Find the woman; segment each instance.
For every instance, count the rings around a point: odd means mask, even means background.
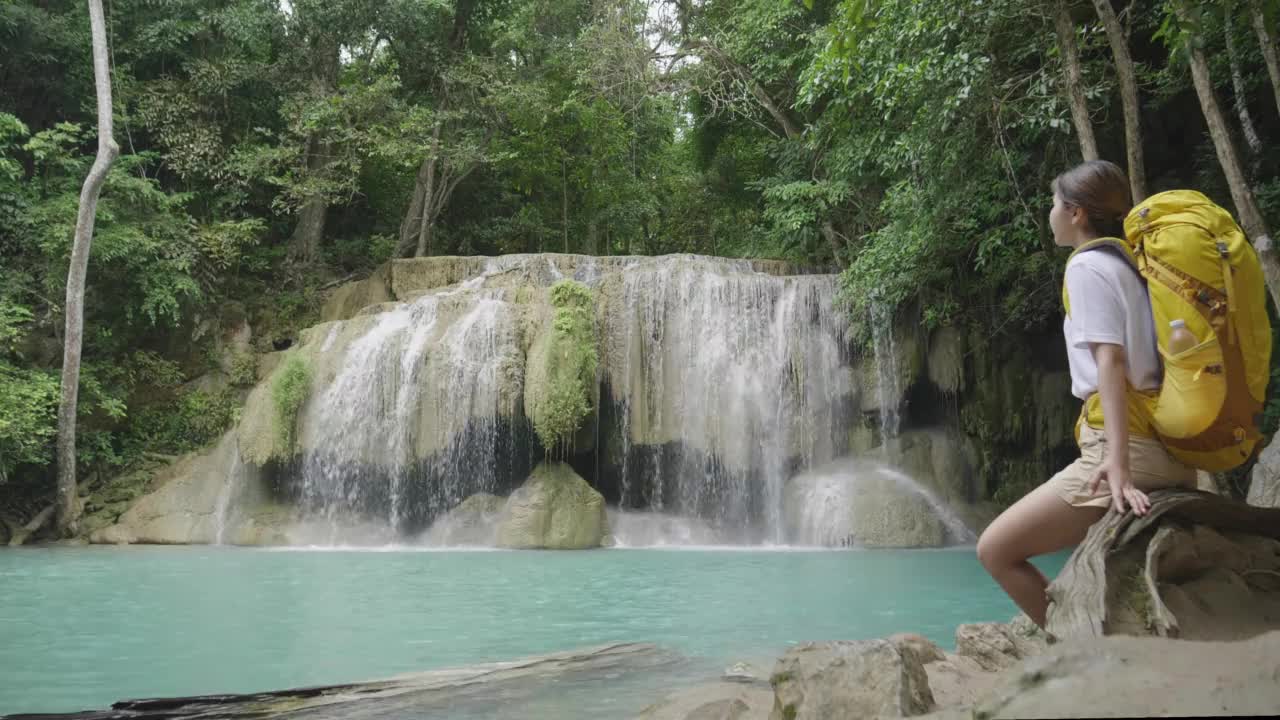
[[[1196,472],[1173,459],[1155,438],[1145,417],[1129,412],[1128,387],[1148,392],[1159,388],[1162,375],[1149,299],[1144,281],[1126,258],[1116,250],[1102,248],[1072,254],[1063,278],[1070,311],[1063,321],[1073,394],[1082,400],[1098,394],[1104,420],[1100,428],[1081,421],[1079,431],[1080,458],[1019,500],[993,521],[978,541],[977,554],[983,565],[1023,611],[1043,629],[1046,618],[1048,581],[1027,559],[1078,544],[1112,503],[1142,516],[1150,507],[1144,490],[1174,486],[1195,487]],[[1123,220],[1132,207],[1126,175],[1113,162],[1089,161],[1062,174],[1052,184],[1054,199],[1048,220],[1057,245],[1076,248],[1099,237],[1123,238]]]

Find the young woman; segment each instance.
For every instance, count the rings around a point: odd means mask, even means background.
[[[1049,582],[1027,559],[1078,544],[1112,503],[1142,516],[1150,507],[1144,490],[1175,486],[1195,487],[1196,472],[1173,459],[1156,439],[1145,419],[1128,408],[1129,387],[1148,392],[1159,388],[1162,372],[1146,284],[1126,258],[1114,250],[1101,248],[1072,254],[1063,279],[1070,310],[1064,326],[1073,395],[1085,401],[1097,393],[1104,420],[1099,428],[1082,421],[1079,430],[1080,458],[1011,506],[987,528],[977,543],[977,556],[991,575],[1031,619],[1044,628],[1048,603],[1045,591]],[[1123,220],[1132,207],[1126,175],[1114,163],[1092,160],[1061,174],[1053,183],[1053,205],[1048,218],[1057,245],[1076,248],[1099,237],[1123,238]]]

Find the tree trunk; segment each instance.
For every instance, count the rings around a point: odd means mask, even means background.
[[[1050,599],[1046,630],[1060,638],[1095,637],[1110,634],[1150,634],[1177,637],[1181,629],[1177,618],[1162,599],[1178,591],[1177,586],[1202,577],[1208,569],[1240,570],[1240,564],[1230,569],[1231,558],[1250,557],[1250,547],[1269,546],[1262,538],[1280,539],[1280,509],[1255,507],[1208,493],[1193,490],[1168,489],[1149,492],[1151,507],[1142,517],[1112,509],[1090,529],[1046,592]],[[1277,566],[1268,553],[1266,561],[1243,561],[1256,566],[1240,573],[1245,581],[1253,571],[1273,575]],[[1132,606],[1146,607],[1146,622],[1135,628]],[[1204,622],[1193,615],[1185,620]]]
[[[80,510],[76,478],[76,425],[83,328],[83,306],[86,277],[98,200],[111,165],[120,151],[112,136],[112,101],[104,18],[101,0],[89,0],[98,126],[98,148],[96,157],[82,188],[66,289],[64,351],[58,419],[58,477],[56,511],[56,533],[67,538],[77,533]]]
[[[1258,37],[1270,79],[1278,111],[1280,111],[1280,59],[1278,59],[1276,45],[1267,26],[1261,0],[1253,0],[1249,3],[1250,7],[1252,24]]]
[[[433,127],[431,149],[425,165],[426,174],[417,244],[415,257],[421,257],[430,256],[432,251],[431,245],[432,233],[435,220],[439,212],[439,204],[436,199],[436,181],[442,121],[437,120]]]
[[[821,232],[823,236],[829,243],[833,256],[833,261],[840,270],[844,270],[848,266],[844,260],[839,235],[835,229],[833,223],[829,220],[824,220],[821,225]]]
[[[1055,22],[1060,53],[1062,58],[1065,86],[1075,128],[1083,159],[1089,161],[1098,159],[1099,155],[1090,117],[1082,80],[1082,73],[1076,39],[1075,26],[1071,19],[1066,0],[1056,0]]]
[[[567,204],[567,171],[566,162],[562,157],[562,220],[563,242],[563,252],[567,254],[569,250],[568,215]]]
[[[1106,31],[1115,61],[1121,94],[1124,119],[1128,173],[1133,203],[1137,204],[1146,198],[1145,181],[1145,168],[1140,121],[1140,109],[1135,67],[1128,48],[1124,30],[1109,0],[1092,0]]]
[[[1232,19],[1232,8],[1228,7],[1224,9],[1224,32],[1234,96],[1234,104],[1250,154],[1254,158],[1258,158],[1262,151],[1262,145],[1247,105],[1247,95],[1238,54],[1234,38],[1234,29]]]
[[[298,221],[290,240],[289,257],[293,262],[304,265],[313,264],[317,259],[326,224],[327,204],[323,196],[315,195],[306,200],[299,212]],[[306,164],[308,174],[317,174],[322,172],[328,149],[327,145],[313,137],[308,140]]]
[[[308,198],[300,208],[298,222],[290,240],[289,257],[293,262],[309,266],[318,260],[320,247],[326,225],[328,201],[323,194],[317,193]],[[340,68],[340,46],[323,37],[314,44],[320,50],[316,59],[324,64],[313,65],[310,84],[313,97],[327,97],[336,93]],[[332,150],[331,145],[314,134],[307,139],[305,163],[306,171],[309,177],[317,177],[324,173]]]
[[[1225,120],[1215,95],[1207,59],[1202,49],[1190,42],[1188,48],[1193,81],[1220,164],[1226,177],[1241,226],[1250,238],[1258,252],[1271,296],[1280,306],[1280,264],[1271,248],[1269,233],[1232,143]],[[1185,16],[1187,0],[1179,0],[1177,7],[1179,14]]]

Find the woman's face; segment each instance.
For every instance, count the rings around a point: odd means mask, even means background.
[[[1053,205],[1049,214],[1049,222],[1056,245],[1064,247],[1074,247],[1079,244],[1081,233],[1078,218],[1084,214],[1078,207],[1065,203],[1059,194],[1055,192],[1053,198]]]

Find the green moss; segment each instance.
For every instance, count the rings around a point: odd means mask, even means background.
[[[551,300],[555,313],[549,338],[541,344],[536,344],[531,356],[528,408],[533,427],[544,447],[551,449],[564,448],[592,410],[592,401],[598,357],[595,343],[593,313],[593,294],[586,286],[571,280],[557,282],[551,289]]]
[[[297,419],[298,413],[306,399],[310,388],[311,374],[308,365],[298,357],[289,358],[276,374],[272,384],[272,399],[276,417],[276,425],[280,440],[287,448],[292,448],[295,442]]]

